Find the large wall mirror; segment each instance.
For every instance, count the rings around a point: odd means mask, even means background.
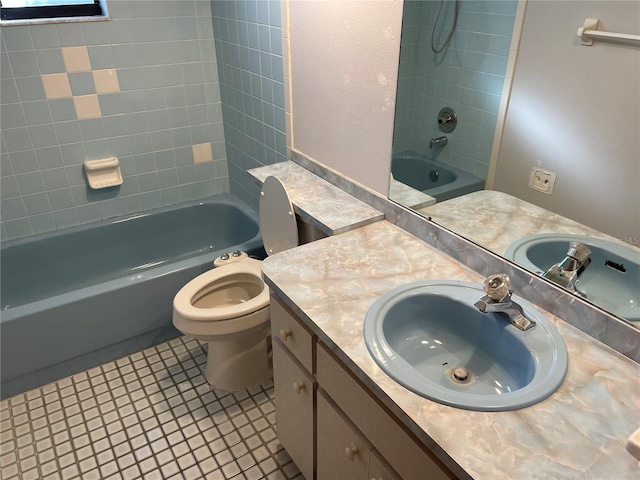
[[[575,33],[588,17],[601,19],[601,30],[640,35],[640,3],[627,1],[459,0],[405,1],[394,134],[390,197],[437,223],[517,263],[626,320],[640,327],[640,46],[627,42],[596,41],[593,46],[584,46]],[[407,188],[417,196],[406,196]],[[514,30],[518,41],[511,42]],[[514,48],[519,43],[516,62]]]

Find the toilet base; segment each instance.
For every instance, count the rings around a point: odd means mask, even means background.
[[[251,330],[239,334],[222,336],[215,340],[208,342],[208,351],[205,375],[207,381],[212,387],[228,391],[242,390],[261,383],[272,378],[272,350],[270,334],[270,322],[265,323]]]

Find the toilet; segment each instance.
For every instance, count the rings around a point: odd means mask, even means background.
[[[228,391],[241,390],[260,383],[272,377],[269,295],[269,289],[262,279],[261,272],[262,261],[248,257],[247,253],[235,252],[217,259],[215,264],[220,265],[200,275],[189,282],[176,294],[173,304],[173,325],[185,335],[208,343],[208,353],[205,374],[208,383],[214,387]],[[260,228],[266,253],[270,255],[295,247],[299,244],[298,227],[295,214],[285,187],[278,178],[270,176],[265,179],[260,198]]]

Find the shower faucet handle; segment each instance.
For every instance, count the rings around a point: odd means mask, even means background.
[[[453,119],[453,115],[448,112],[445,112],[445,113],[438,117],[438,123],[440,124],[444,123],[448,123],[452,121]]]
[[[457,116],[455,112],[452,108],[448,107],[444,107],[439,111],[437,119],[438,127],[442,132],[447,133],[451,133],[456,128],[457,124]]]

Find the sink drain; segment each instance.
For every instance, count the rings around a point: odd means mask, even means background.
[[[466,385],[471,383],[474,381],[475,377],[472,372],[463,367],[457,366],[459,367],[454,367],[448,370],[447,373],[448,378],[454,383],[461,385]]]

